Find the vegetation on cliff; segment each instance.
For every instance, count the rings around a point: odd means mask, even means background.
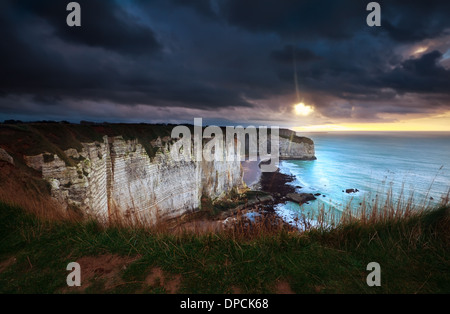
[[[450,229],[449,208],[441,208],[400,218],[358,220],[350,221],[331,230],[315,229],[303,233],[293,232],[286,229],[270,230],[261,229],[258,233],[246,233],[244,229],[236,229],[232,232],[202,234],[188,233],[172,234],[162,230],[114,225],[104,227],[93,221],[78,221],[74,219],[44,219],[13,206],[1,203],[0,211],[0,293],[246,293],[450,293]],[[82,287],[69,288],[66,284],[67,264],[74,261],[80,262],[82,275]],[[381,266],[381,287],[369,287],[366,283],[366,264],[377,261]]]
[[[311,145],[315,144],[314,143],[310,138],[296,135],[296,132],[286,129],[283,129],[279,130],[279,136],[283,138],[289,139],[292,142],[302,144],[300,143],[305,143]]]
[[[161,124],[132,124],[92,123],[72,124],[61,122],[53,122],[45,121],[43,122],[21,123],[8,123],[0,124],[0,146],[5,148],[13,154],[14,159],[22,160],[24,155],[29,156],[36,155],[45,152],[52,154],[56,154],[69,165],[73,165],[73,162],[64,153],[65,150],[73,148],[81,152],[83,142],[103,142],[103,136],[121,136],[126,140],[137,139],[146,150],[149,156],[154,156],[157,149],[151,145],[151,142],[159,137],[170,136],[173,125]]]

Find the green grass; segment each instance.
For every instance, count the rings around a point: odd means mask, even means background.
[[[153,268],[161,269],[167,275],[166,282],[178,276],[180,280],[178,293],[230,293],[235,290],[244,293],[276,293],[277,282],[287,282],[294,293],[450,293],[450,222],[444,208],[406,218],[368,224],[353,222],[329,231],[314,230],[301,234],[282,231],[272,235],[244,238],[237,238],[225,233],[201,235],[195,234],[173,235],[141,228],[103,227],[93,221],[76,222],[70,221],[45,221],[29,214],[20,209],[0,203],[0,293],[70,293],[71,289],[66,286],[67,264],[87,256],[100,256],[106,254],[122,257],[136,257],[117,272],[114,285],[107,286],[108,277],[99,276],[91,279],[90,286],[80,292],[93,293],[166,293],[168,288],[158,279],[151,285],[144,281]],[[366,265],[370,262],[378,262],[381,266],[381,287],[368,287],[366,283]],[[5,262],[14,258],[15,262],[3,267]]]

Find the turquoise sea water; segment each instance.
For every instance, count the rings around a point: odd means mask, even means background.
[[[303,187],[297,189],[298,192],[321,193],[317,200],[304,205],[301,209],[297,204],[290,202],[278,206],[279,213],[289,219],[296,216],[300,212],[312,213],[321,207],[327,210],[342,211],[346,206],[357,207],[363,200],[370,201],[377,195],[382,199],[391,188],[394,200],[399,199],[402,192],[406,198],[413,194],[416,204],[426,202],[439,203],[443,195],[447,193],[450,187],[450,133],[382,132],[372,133],[331,133],[303,134],[314,140],[317,160],[313,161],[280,161],[280,168],[281,172],[295,175],[296,179],[291,185]],[[347,189],[358,189],[359,192],[350,194],[343,192]]]

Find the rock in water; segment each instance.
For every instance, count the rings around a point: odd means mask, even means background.
[[[309,201],[316,200],[316,198],[313,194],[309,193],[289,193],[288,195],[287,193],[287,198],[292,201],[300,204],[301,205]]]

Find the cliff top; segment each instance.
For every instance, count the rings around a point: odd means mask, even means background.
[[[150,142],[159,137],[169,136],[174,125],[156,124],[96,124],[90,123],[72,124],[64,122],[36,122],[24,123],[21,122],[17,123],[6,123],[0,124],[0,147],[5,149],[11,153],[22,159],[24,155],[36,155],[45,152],[56,154],[67,163],[68,161],[63,151],[73,147],[78,150],[82,149],[82,143],[93,142],[97,141],[102,142],[105,135],[112,137],[117,136],[122,136],[125,140],[138,139],[150,156],[154,155],[157,149],[152,146]]]
[[[22,160],[24,155],[29,156],[35,155],[46,152],[57,155],[69,165],[73,162],[65,155],[64,151],[70,148],[74,148],[78,150],[82,150],[82,143],[95,142],[95,141],[102,142],[105,135],[110,137],[121,136],[126,140],[137,139],[147,152],[149,156],[153,157],[159,148],[150,143],[159,137],[171,136],[171,131],[177,125],[171,124],[155,124],[105,123],[97,123],[83,122],[76,124],[65,122],[42,121],[40,122],[25,122],[10,120],[0,124],[0,148],[3,148],[13,156],[15,160]],[[310,138],[296,136],[296,132],[286,129],[280,129],[280,137],[291,139],[292,142],[314,144]],[[187,127],[193,128],[193,125],[186,124]]]
[[[279,132],[279,136],[285,138],[286,138],[293,142],[298,143],[306,143],[311,145],[314,144],[313,140],[307,137],[297,136],[295,131],[294,131],[287,129],[280,129]]]

